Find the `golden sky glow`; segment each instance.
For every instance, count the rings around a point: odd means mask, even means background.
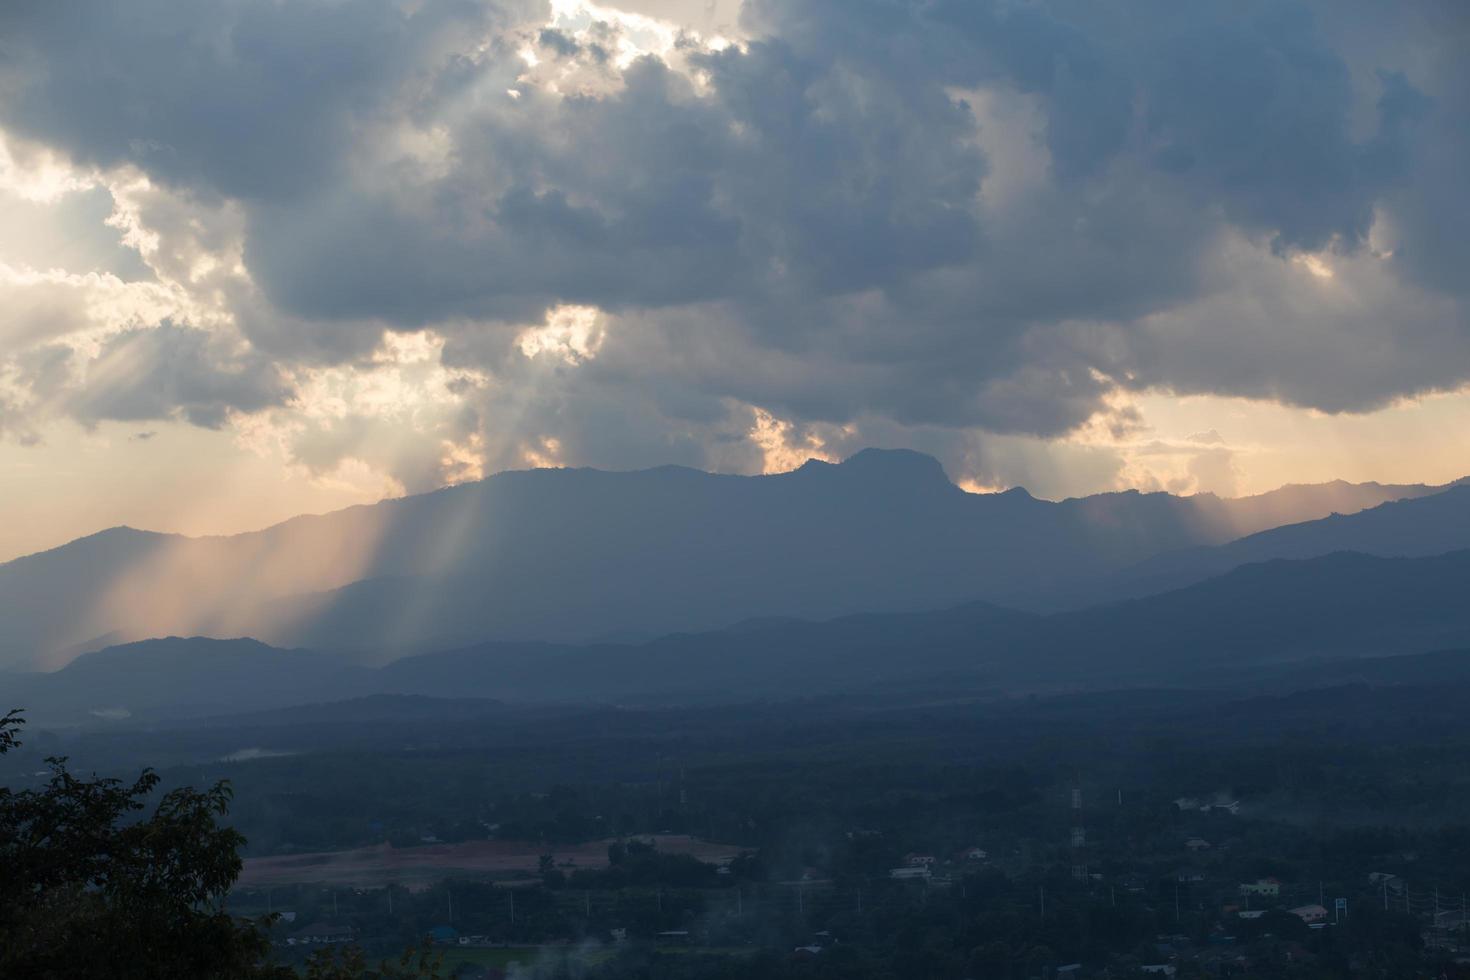
[[[319,174],[295,182],[317,158],[240,165],[229,128],[205,131],[213,106],[188,106],[189,132],[167,128],[177,85],[158,93],[120,41],[114,78],[142,80],[128,107],[76,105],[46,87],[69,70],[39,31],[33,62],[0,63],[0,91],[38,99],[30,115],[0,108],[0,562],[118,524],[196,535],[228,533],[528,466],[641,467],[671,462],[741,473],[779,472],[873,444],[931,451],[960,485],[979,491],[1021,485],[1048,499],[1126,488],[1245,496],[1292,482],[1443,483],[1470,474],[1470,304],[1453,260],[1464,234],[1434,219],[1463,179],[1464,66],[1434,36],[1341,39],[1357,22],[1289,40],[1289,51],[1314,51],[1281,104],[1247,118],[1284,129],[1218,133],[1212,104],[1169,114],[1158,65],[1110,64],[1151,124],[1124,118],[1110,138],[1062,130],[1112,108],[1053,80],[1014,76],[1006,58],[973,73],[953,68],[920,16],[889,50],[889,23],[826,25],[823,5],[700,0],[556,0],[534,12],[415,23],[401,40],[403,72],[378,93],[376,77],[318,78],[322,118],[301,117],[298,136],[331,129]],[[1176,37],[1146,38],[1124,23],[1130,44],[1099,44],[1098,58],[1173,48]],[[88,142],[133,105],[156,108],[113,146]],[[256,107],[245,92],[234,109],[271,119],[312,99]],[[242,77],[193,79],[231,106]],[[215,19],[178,35],[217,42]],[[1188,97],[1208,100],[1229,89],[1211,79]],[[291,51],[315,44],[281,21]],[[1043,51],[1015,63],[1050,64],[1062,55]]]
[[[0,443],[0,495],[8,518],[0,528],[0,560],[39,550],[117,524],[196,535],[231,533],[263,527],[301,513],[317,513],[400,494],[404,489],[366,463],[353,461],[319,476],[258,445],[243,445],[239,435],[173,423],[150,424],[146,430],[109,422],[90,434],[66,422],[49,431],[40,446]],[[1123,488],[1209,490],[1236,495],[1259,493],[1284,484],[1342,480],[1441,484],[1470,474],[1470,392],[1429,397],[1362,415],[1328,415],[1266,402],[1210,397],[1145,396],[1136,403],[1148,428],[1142,433],[1112,442],[1083,438],[1030,445],[1026,451],[1059,459],[1063,473],[1076,474],[1074,483],[1038,467],[1037,495],[1060,497]],[[752,436],[766,451],[766,472],[779,472],[826,455],[819,445],[791,443],[778,420],[762,410]],[[1116,477],[1091,476],[1086,465],[1067,466],[1066,456],[1102,451],[1118,452],[1126,462]],[[1226,449],[1234,486],[1216,470],[1202,479],[1188,468],[1195,455]],[[526,465],[555,465],[545,447],[529,447]],[[970,483],[964,473],[950,474],[969,489],[1005,489]],[[1199,438],[1213,431],[1221,441]]]

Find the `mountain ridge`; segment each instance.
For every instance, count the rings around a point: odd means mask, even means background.
[[[160,539],[191,541],[214,541],[260,535],[297,525],[413,499],[425,498],[483,486],[486,482],[515,474],[581,472],[616,475],[667,472],[682,472],[717,478],[756,479],[785,476],[806,470],[843,465],[813,457],[791,470],[768,474],[721,473],[678,464],[665,464],[633,470],[606,470],[594,467],[543,467],[500,471],[483,478],[396,497],[386,497],[374,502],[354,504],[324,512],[296,514],[262,527],[237,532],[196,534],[141,528],[126,524],[111,525],[42,549],[0,560],[0,568],[110,535],[130,535]],[[1470,475],[1441,484],[1412,483],[1354,482],[1338,478],[1314,483],[1288,483],[1260,493],[1226,496],[1208,490],[1192,494],[1174,494],[1167,491],[1128,488],[1055,498],[1038,497],[1022,484],[995,491],[967,491],[951,483],[960,492],[981,497],[1023,496],[1039,502],[1061,504],[1121,496],[1165,497],[1177,500],[1215,500],[1227,504],[1262,500],[1298,491],[1320,491],[1338,488],[1369,491],[1368,496],[1379,496],[1379,503],[1437,494],[1451,488],[1470,485]],[[930,460],[943,469],[936,458],[914,450],[870,448],[858,451],[842,463],[867,453],[904,453]],[[1320,516],[1325,517],[1337,512],[1329,511]]]
[[[826,621],[771,621],[711,632],[674,634],[639,644],[487,643],[406,657],[372,670],[319,651],[283,651],[250,640],[170,639],[127,645],[93,654],[49,675],[10,675],[12,694],[45,716],[94,722],[117,708],[143,718],[274,708],[379,694],[490,699],[505,703],[678,703],[799,700],[827,695],[939,685],[948,690],[1002,694],[1190,685],[1251,687],[1273,676],[1352,673],[1350,668],[1320,666],[1436,650],[1470,648],[1470,605],[1462,601],[1470,575],[1470,550],[1420,558],[1386,558],[1345,552],[1301,560],[1282,559],[1242,566],[1221,576],[1171,592],[1078,611],[1041,615],[976,603],[927,612],[857,614]]]
[[[1386,557],[1425,557],[1470,547],[1470,484],[1462,479],[1438,494],[1388,501],[1352,514],[1333,514],[1320,519],[1268,529],[1219,545],[1166,552],[1119,571],[1105,582],[1090,583],[1059,599],[1057,607],[1076,608],[1167,591],[1211,578],[1238,566],[1280,559],[1300,559],[1340,551],[1358,552]]]
[[[127,529],[105,532],[0,565],[0,666],[56,666],[90,645],[162,635],[255,636],[279,646],[341,651],[375,662],[438,645],[497,639],[576,642],[599,636],[643,636],[716,628],[751,617],[828,618],[871,609],[918,610],[983,598],[1010,604],[1019,594],[1052,591],[1066,578],[1102,577],[1159,554],[1233,539],[1265,518],[1256,497],[1242,509],[1216,498],[1124,493],[1046,502],[1023,491],[973,495],[955,486],[934,458],[907,450],[864,450],[837,464],[812,461],[783,475],[743,476],[672,467],[616,473],[586,468],[509,471],[472,483],[318,515],[303,515],[248,534],[191,538]],[[1353,493],[1435,494],[1439,488],[1381,487]]]

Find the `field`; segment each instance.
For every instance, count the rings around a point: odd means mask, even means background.
[[[393,883],[410,888],[427,887],[450,877],[490,879],[514,879],[537,873],[540,856],[550,853],[558,867],[596,869],[607,868],[607,849],[613,840],[601,840],[572,845],[555,845],[518,841],[474,841],[395,848],[387,843],[359,849],[246,859],[238,886],[243,888],[300,884],[326,884],[357,887],[380,887]],[[653,835],[646,838],[665,854],[687,854],[709,863],[721,863],[735,857],[739,848],[682,835]]]
[[[596,965],[611,956],[611,950],[600,948],[579,948],[564,946],[533,946],[481,948],[473,947],[447,947],[443,949],[442,969],[444,973],[452,975],[457,967],[467,964],[472,966],[506,968],[513,964],[528,965],[538,960],[549,960],[557,962],[569,957],[584,965]]]

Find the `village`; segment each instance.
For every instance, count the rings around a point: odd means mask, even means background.
[[[1284,976],[1318,963],[1326,949],[1352,945],[1347,937],[1389,930],[1452,962],[1470,961],[1470,903],[1403,873],[1345,867],[1316,881],[1276,873],[1239,874],[1241,868],[1279,864],[1252,848],[1261,827],[1239,800],[1180,797],[1165,805],[1174,818],[1170,846],[1159,837],[1119,852],[1110,834],[1088,835],[1085,806],[1072,807],[1064,848],[1024,836],[942,850],[895,850],[895,841],[877,829],[848,829],[829,851],[837,860],[779,870],[760,851],[743,851],[673,835],[650,834],[547,852],[531,867],[524,860],[436,881],[412,871],[417,861],[446,857],[440,842],[402,849],[390,862],[403,877],[399,883],[369,888],[361,882],[328,886],[277,875],[265,893],[277,918],[271,938],[290,957],[341,944],[390,945],[415,939],[443,957],[458,978],[500,978],[515,964],[577,960],[595,964],[637,949],[648,955],[839,957],[905,920],[980,908],[997,919],[1030,918],[1044,933],[1086,920],[1114,921],[1139,934],[1126,950],[1109,957],[1111,969],[1171,977]],[[1058,949],[1035,959],[1036,977],[1067,978],[1097,975],[1081,961],[1063,962]],[[260,866],[237,893],[237,906],[250,909],[262,896]],[[887,869],[874,865],[874,857],[894,854]],[[296,868],[331,867],[307,861]],[[606,858],[587,858],[606,847]]]

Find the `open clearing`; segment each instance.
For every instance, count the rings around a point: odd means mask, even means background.
[[[573,845],[550,845],[533,842],[488,840],[394,848],[387,843],[350,850],[245,859],[238,886],[244,888],[296,884],[330,884],[358,887],[381,887],[391,883],[409,887],[426,887],[450,877],[492,879],[521,877],[537,873],[540,856],[549,853],[563,870],[607,868],[607,850],[614,838]],[[736,846],[703,841],[687,835],[656,835],[640,838],[652,842],[661,853],[686,854],[709,863],[727,862],[741,851]]]

